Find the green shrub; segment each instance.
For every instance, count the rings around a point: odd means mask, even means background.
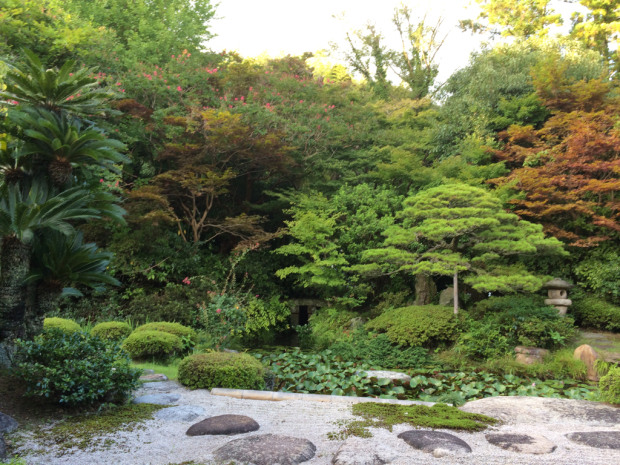
[[[182,350],[182,344],[181,339],[175,335],[161,331],[134,331],[123,343],[123,347],[130,355],[133,359],[139,359],[151,356],[156,357],[164,357]]]
[[[460,333],[461,327],[461,319],[464,315],[463,311],[460,317],[455,316],[451,308],[442,306],[428,305],[426,306],[413,306],[388,310],[378,317],[365,325],[366,329],[386,334],[391,342],[405,346],[429,346],[444,342],[455,341]]]
[[[479,320],[492,315],[500,314],[505,321],[510,321],[513,319],[526,319],[535,316],[546,319],[549,318],[555,318],[559,315],[556,308],[546,305],[543,297],[531,295],[527,296],[519,295],[508,295],[510,296],[494,297],[480,301],[476,304],[470,313],[472,318]]]
[[[16,369],[18,376],[28,385],[27,396],[40,396],[71,405],[87,404],[99,401],[109,401],[120,402],[125,400],[137,386],[141,370],[132,368],[129,357],[116,342],[106,341],[86,333],[78,332],[67,334],[57,328],[50,328],[45,335],[35,337],[34,341],[17,341],[17,358],[21,360]]]
[[[54,329],[58,329],[66,334],[70,334],[81,331],[81,327],[77,323],[73,321],[68,319],[58,318],[44,318],[44,329],[47,330]]]
[[[466,355],[473,358],[487,360],[495,358],[500,358],[507,354],[514,355],[514,347],[518,345],[531,346],[553,349],[559,348],[575,337],[578,332],[571,317],[561,317],[555,308],[545,305],[542,298],[535,296],[507,296],[491,298],[476,304],[472,312],[472,317],[467,324],[467,332],[460,336],[457,347]]]
[[[259,361],[250,355],[222,352],[213,352],[211,353],[190,355],[183,360],[179,366],[178,379],[180,383],[192,389],[211,389],[217,387],[240,389],[264,389],[264,367]]]
[[[97,336],[103,339],[114,340],[121,340],[126,338],[131,334],[132,330],[129,324],[122,322],[107,322],[103,323],[100,323],[93,327],[91,331],[91,335]]]
[[[472,321],[469,326],[468,331],[462,334],[459,339],[457,346],[465,356],[485,360],[502,356],[513,352],[514,346],[502,331],[502,327],[496,324],[476,321]]]
[[[601,377],[599,383],[599,387],[601,394],[601,399],[602,401],[614,404],[620,404],[620,367],[616,366],[610,366],[607,374]]]
[[[181,339],[188,339],[195,344],[197,340],[197,334],[195,330],[177,323],[163,322],[154,322],[145,324],[135,329],[135,332],[150,331],[159,331],[174,335]]]
[[[344,310],[333,307],[326,307],[320,309],[309,318],[309,323],[312,330],[312,342],[319,348],[325,348],[346,336],[345,332],[349,330],[352,319],[359,317],[358,313]]]
[[[428,350],[420,347],[405,347],[393,344],[386,334],[372,334],[368,335],[361,331],[357,331],[348,337],[339,341],[330,347],[329,349],[333,355],[341,357],[345,361],[354,361],[361,360],[375,366],[380,366],[384,368],[416,368],[430,363],[430,359],[428,355]]]
[[[582,326],[615,332],[620,331],[620,307],[609,303],[602,299],[590,297],[576,301],[571,309]]]

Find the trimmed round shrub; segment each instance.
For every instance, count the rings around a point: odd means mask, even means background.
[[[133,332],[150,331],[159,331],[167,333],[172,334],[180,338],[189,337],[192,342],[195,343],[197,342],[197,334],[195,330],[191,328],[182,325],[178,323],[162,322],[155,322],[153,323],[148,323],[140,326]]]
[[[122,322],[106,322],[104,323],[100,323],[93,327],[91,331],[91,335],[97,336],[103,339],[112,340],[121,340],[126,338],[133,332],[129,324]]]
[[[178,381],[191,389],[211,389],[217,387],[239,389],[264,389],[264,367],[259,361],[250,355],[222,352],[190,355],[181,362],[178,369]]]
[[[118,342],[104,340],[83,332],[75,332],[68,334],[57,328],[50,328],[45,335],[38,336],[32,341],[17,341],[17,358],[19,362],[15,368],[17,376],[26,383],[28,388],[25,395],[41,397],[69,405],[82,405],[97,402],[124,402],[139,385],[138,380],[142,370],[133,368],[127,353],[122,350]]]
[[[443,342],[455,341],[460,334],[464,312],[459,313],[458,317],[453,314],[453,309],[449,307],[434,305],[413,306],[388,310],[375,319],[365,324],[365,329],[387,334],[390,342],[404,346],[428,346]]]
[[[47,330],[53,329],[57,329],[61,331],[66,334],[70,334],[83,331],[77,323],[72,320],[60,318],[44,318],[44,329]]]
[[[592,297],[588,297],[577,301],[571,309],[577,319],[581,324],[581,326],[598,329],[617,332],[620,331],[620,306],[613,305],[602,299]]]
[[[123,349],[127,351],[132,358],[137,359],[143,358],[151,356],[156,357],[165,357],[181,350],[182,346],[181,340],[175,335],[160,331],[139,331],[131,334],[122,344]]]

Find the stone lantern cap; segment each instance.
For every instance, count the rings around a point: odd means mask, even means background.
[[[550,290],[569,290],[571,289],[575,286],[559,278],[555,278],[543,285],[543,288]]]

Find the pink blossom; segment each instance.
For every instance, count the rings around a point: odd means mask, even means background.
[[[100,183],[103,183],[104,181],[104,179],[100,179]]]
[[[175,58],[175,55],[170,56],[173,58]]]
[[[170,86],[167,86],[167,89],[170,89]]]
[[[180,93],[182,90],[181,86],[178,86],[177,89]]]
[[[249,87],[249,90],[252,91],[253,89],[253,87]]]
[[[303,100],[300,100],[299,103],[302,104],[303,102]]]
[[[221,313],[221,309],[217,309],[216,312],[217,313],[219,313],[217,314]]]
[[[69,76],[73,76],[73,73],[69,73]]]

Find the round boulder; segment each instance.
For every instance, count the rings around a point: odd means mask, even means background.
[[[494,433],[492,434],[487,434],[486,438],[489,443],[502,448],[513,452],[531,454],[545,454],[553,452],[558,447],[542,435],[532,435],[516,433]]]
[[[258,430],[260,427],[258,423],[250,417],[239,415],[232,415],[228,414],[208,418],[191,426],[186,433],[189,436],[216,435],[231,435],[242,434]]]
[[[451,434],[442,432],[418,430],[411,430],[399,434],[398,438],[402,439],[409,445],[414,448],[431,454],[436,457],[442,457],[448,455],[454,455],[458,454],[471,453],[472,449],[466,442]]]
[[[0,434],[5,433],[10,433],[18,427],[18,422],[9,416],[0,412]]]
[[[242,463],[251,463],[254,465],[295,465],[309,460],[314,457],[316,450],[316,446],[311,442],[305,439],[269,434],[264,435],[257,435],[241,439],[233,440],[222,447],[216,450],[214,454],[216,459],[228,463],[228,461],[234,461]]]

